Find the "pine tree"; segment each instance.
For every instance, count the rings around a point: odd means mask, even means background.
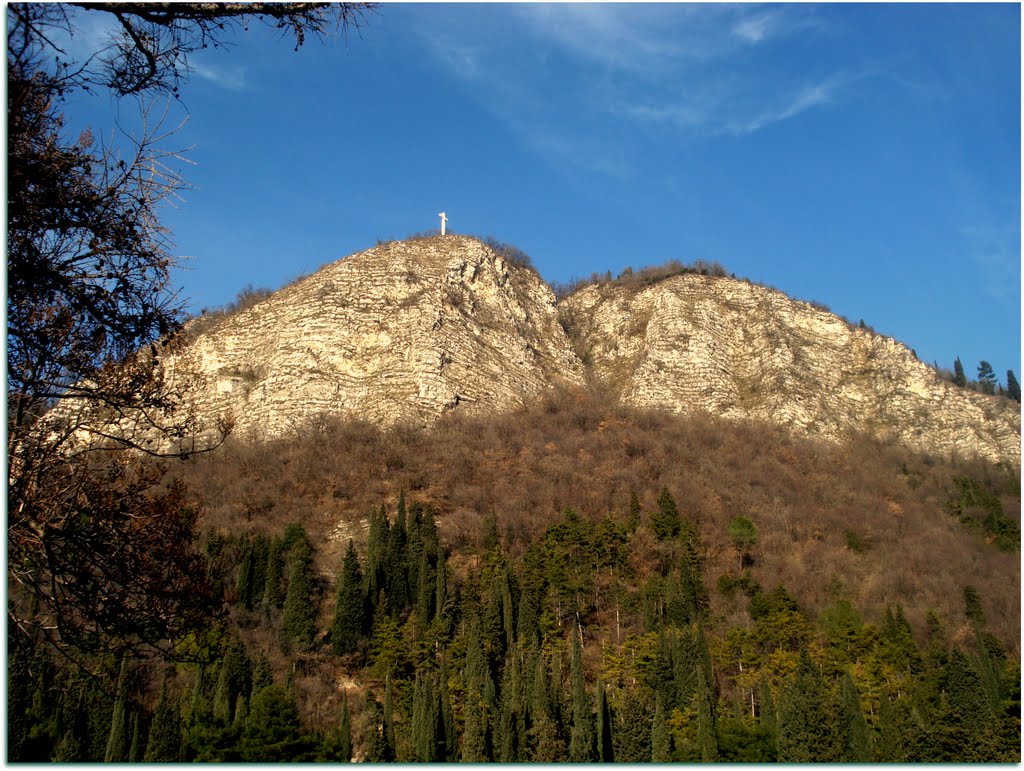
[[[104,757],[104,762],[109,763],[113,762],[118,763],[127,761],[128,757],[130,737],[129,730],[128,695],[128,661],[127,656],[123,654],[117,686],[117,694],[111,719],[110,732]]]
[[[331,627],[331,643],[333,652],[337,655],[344,655],[355,651],[366,630],[366,604],[363,589],[363,578],[358,558],[351,538],[344,559],[338,587],[334,618]]]
[[[992,394],[995,392],[996,378],[992,366],[989,362],[982,360],[978,366],[978,381],[981,386],[983,393]]]

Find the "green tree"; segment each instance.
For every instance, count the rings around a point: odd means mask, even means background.
[[[350,762],[352,758],[352,742],[351,721],[347,694],[347,690],[342,693],[342,709],[339,727],[339,746],[337,756],[338,761],[344,763]]]
[[[982,360],[978,366],[978,381],[981,387],[982,392],[988,394],[995,394],[996,378],[992,366],[989,362]]]
[[[841,677],[840,726],[843,737],[843,747],[842,760],[847,762],[860,763],[867,763],[871,761],[872,755],[867,726],[862,711],[860,701],[860,695],[848,671]]]
[[[669,733],[666,719],[665,710],[661,696],[659,694],[656,699],[655,710],[651,726],[651,762],[658,763],[667,763],[671,761],[671,737]]]
[[[627,531],[631,534],[636,531],[641,519],[641,508],[638,496],[636,490],[631,490],[629,503],[627,511]]]
[[[312,565],[312,555],[308,542],[303,538],[296,542],[288,552],[288,585],[285,597],[281,633],[283,646],[292,646],[299,651],[308,651],[312,646],[316,631],[315,619],[316,611]]]
[[[351,538],[344,559],[338,587],[334,618],[331,627],[331,641],[332,649],[336,655],[343,655],[355,651],[365,632],[366,622],[366,604],[363,589],[363,578],[358,557]]]
[[[777,740],[778,762],[796,763],[811,762],[834,762],[840,759],[840,752],[834,727],[828,694],[820,671],[803,649],[796,677],[785,689],[779,707],[779,720]]]
[[[958,356],[957,356],[954,363],[954,376],[953,381],[955,385],[962,387],[966,387],[967,381],[963,366]]]
[[[613,717],[609,706],[603,681],[598,681],[597,693],[596,722],[597,761],[607,763],[614,762]]]
[[[756,544],[758,540],[758,532],[752,521],[746,517],[738,516],[730,521],[727,529],[728,535],[739,555],[739,566],[741,570],[751,560],[750,551]]]
[[[109,763],[127,762],[128,758],[130,735],[128,697],[128,658],[123,656],[117,686],[117,694],[111,719],[110,732],[104,757],[104,762]]]
[[[579,763],[592,762],[595,758],[596,738],[594,729],[591,700],[585,689],[580,638],[581,632],[575,623],[572,635],[572,654],[570,672],[572,699],[572,726],[570,734],[569,761]]]
[[[1013,371],[1008,369],[1006,377],[1007,386],[1006,391],[1008,397],[1018,402],[1021,402],[1021,390],[1020,385]]]
[[[679,534],[681,526],[680,516],[674,499],[667,488],[663,488],[658,498],[658,510],[651,517],[652,530],[657,540],[661,541],[673,538]]]
[[[313,749],[313,743],[302,734],[301,726],[295,702],[280,685],[270,685],[257,692],[252,699],[250,712],[240,739],[240,760],[249,763],[297,762],[306,759]]]

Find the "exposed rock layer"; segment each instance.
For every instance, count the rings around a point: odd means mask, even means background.
[[[1020,412],[1017,403],[952,387],[897,341],[852,326],[838,317],[772,290],[733,279],[684,274],[641,289],[620,285],[588,286],[556,304],[553,293],[533,271],[512,263],[476,239],[452,235],[382,245],[329,265],[246,310],[195,331],[192,342],[171,364],[180,376],[197,375],[193,402],[209,426],[217,415],[230,414],[242,436],[275,437],[321,414],[354,416],[384,425],[406,422],[425,424],[454,409],[483,414],[514,409],[559,384],[584,385],[586,372],[629,405],[682,412],[703,410],[732,419],[762,419],[790,426],[799,433],[835,440],[852,431],[863,431],[935,454],[976,454],[995,461],[1020,462]]]
[[[205,385],[195,390],[200,412],[232,414],[238,433],[274,437],[320,414],[349,415],[385,425],[403,422],[425,423],[452,409],[482,412],[515,408],[557,382],[583,384],[583,370],[558,322],[554,295],[534,272],[511,263],[479,241],[460,235],[384,244],[329,265],[198,335],[175,366],[202,373]]]
[[[734,279],[682,274],[641,290],[619,285],[588,286],[563,300],[562,312],[576,332],[577,350],[582,350],[596,378],[612,388],[622,401],[635,406],[686,412],[701,410],[726,417],[763,419],[792,427],[800,433],[836,440],[851,431],[864,432],[927,452],[975,454],[996,461],[1020,462],[1020,406],[1007,399],[974,393],[946,382],[898,341],[853,326],[833,314],[770,289]]]

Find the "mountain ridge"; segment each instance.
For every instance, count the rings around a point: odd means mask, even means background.
[[[799,433],[835,441],[858,431],[929,453],[971,453],[994,462],[1020,463],[1020,414],[1018,405],[1006,399],[968,392],[944,381],[899,341],[855,326],[823,309],[740,279],[694,274],[676,275],[642,287],[609,283],[586,286],[558,299],[536,272],[474,237],[447,235],[384,243],[341,259],[225,319],[191,321],[188,342],[168,367],[193,379],[190,400],[209,426],[217,415],[229,414],[242,436],[273,438],[321,414],[353,416],[383,425],[428,424],[454,409],[477,415],[512,410],[557,387],[606,388],[628,405],[686,413],[702,410],[728,418],[777,422]]]

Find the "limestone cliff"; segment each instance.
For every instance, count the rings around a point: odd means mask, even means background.
[[[803,434],[835,440],[852,431],[865,432],[921,450],[942,454],[976,454],[994,461],[1020,462],[1020,406],[1006,399],[974,393],[947,383],[898,341],[853,326],[833,314],[770,289],[734,279],[683,274],[642,289],[612,284],[589,286],[562,300],[561,312],[596,380],[611,388],[623,402],[640,407],[686,412],[701,410],[733,419],[755,418],[784,424]]]
[[[225,413],[233,418],[237,434],[273,438],[320,414],[352,416],[385,425],[407,422],[424,425],[452,408],[476,413],[512,409],[557,383],[583,384],[583,369],[558,322],[554,294],[531,269],[514,264],[475,238],[450,235],[383,244],[335,262],[275,293],[250,308],[220,320],[194,322],[189,346],[170,364],[179,374],[198,373],[197,386],[191,389],[198,411],[208,416]]]

